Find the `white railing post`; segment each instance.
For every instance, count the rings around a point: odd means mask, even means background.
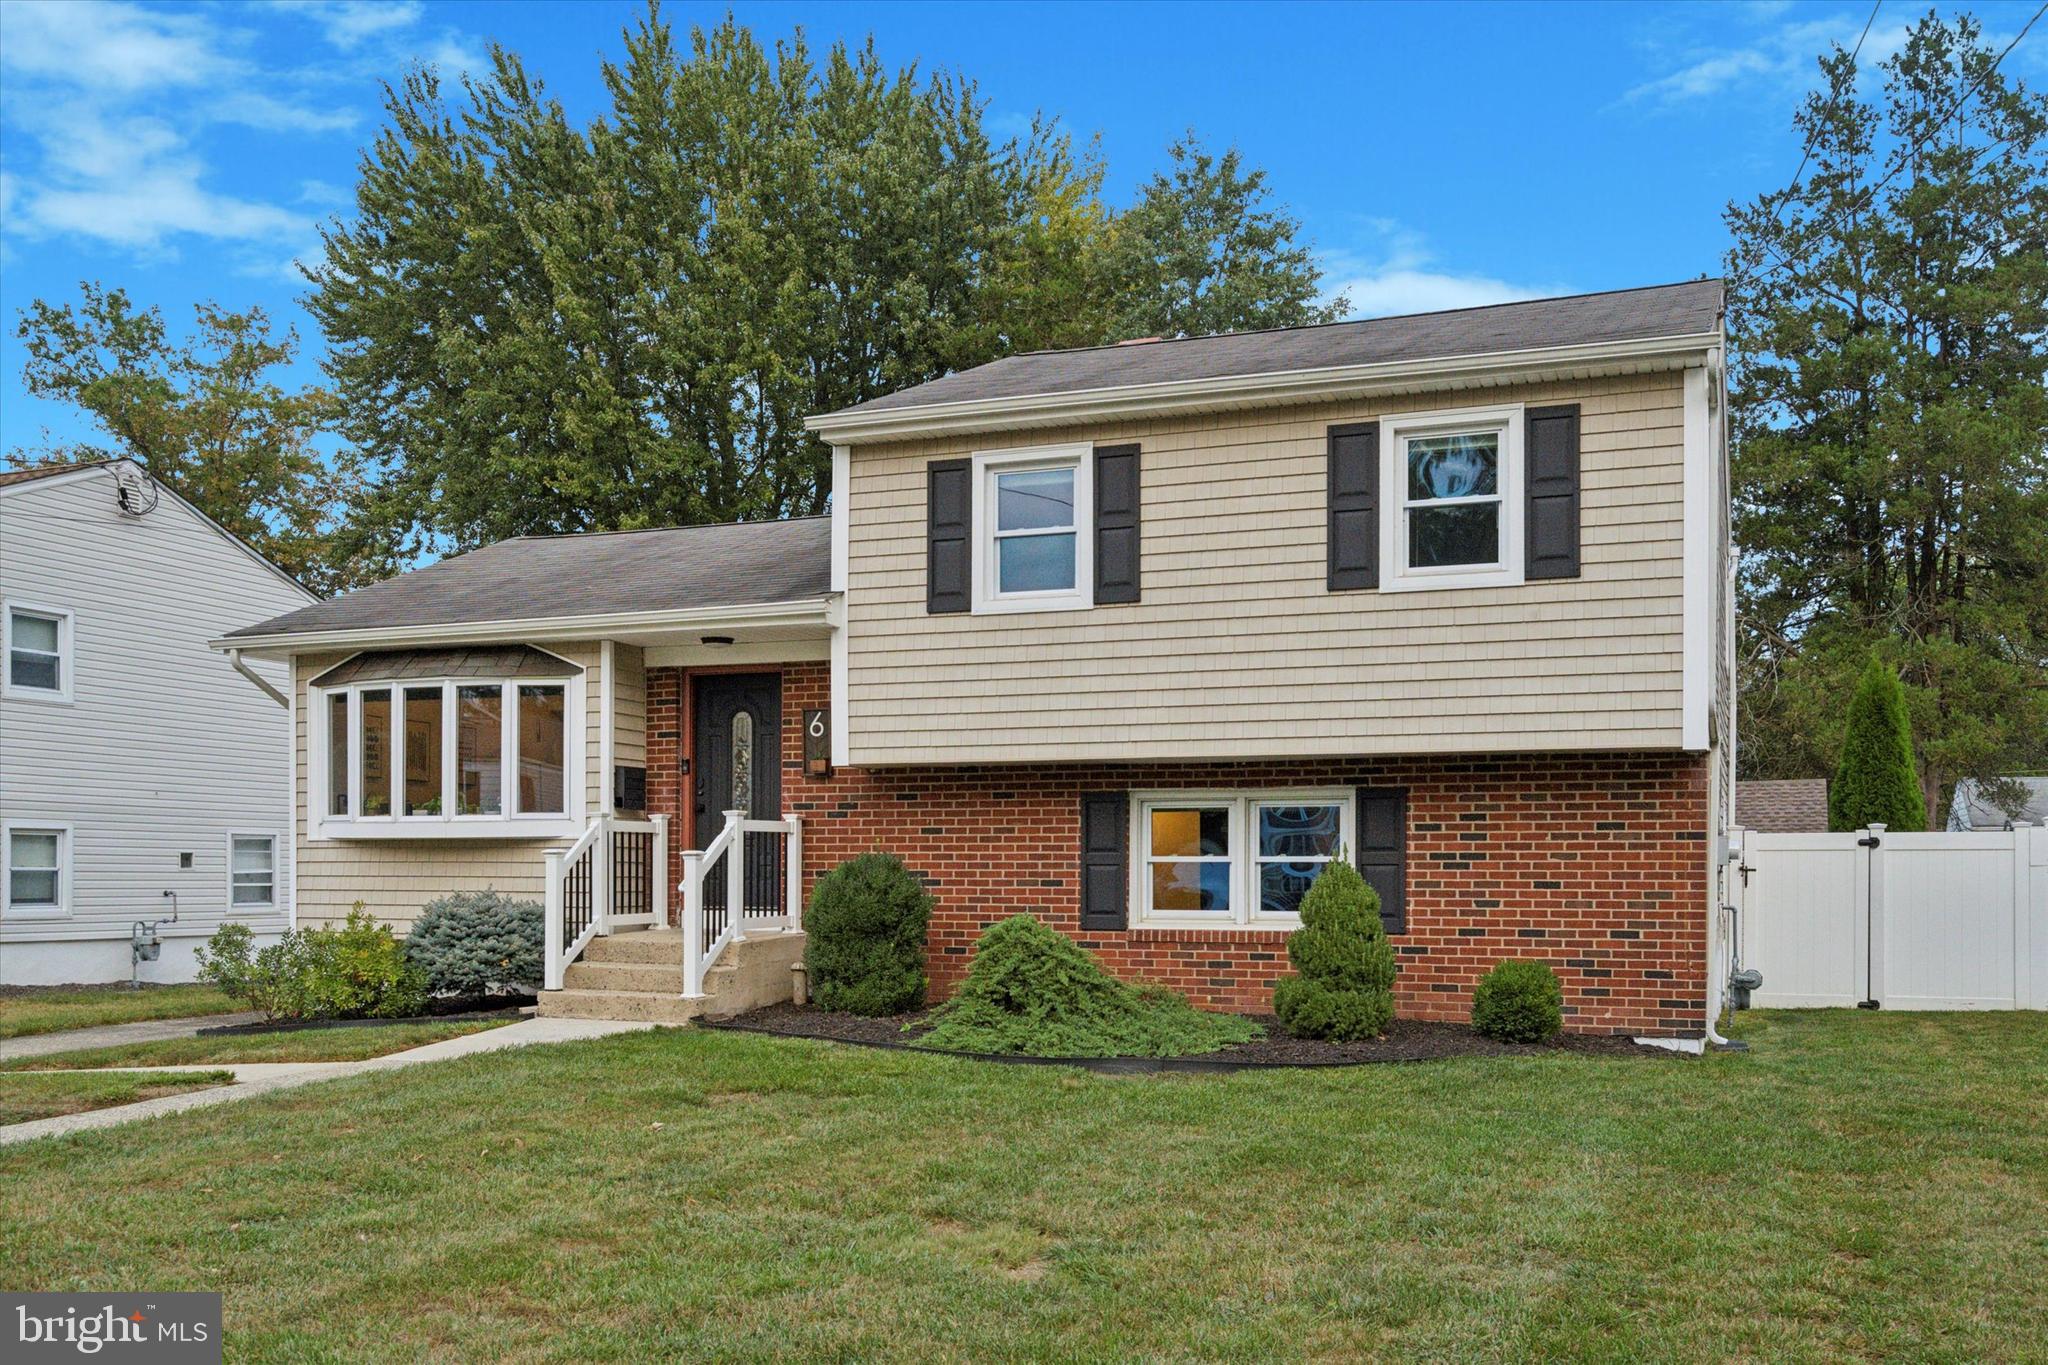
[[[786,893],[785,916],[787,931],[802,932],[802,835],[801,818],[791,814],[785,814],[784,821],[787,826],[786,845]]]
[[[564,939],[562,870],[563,850],[549,850],[545,852],[544,929],[545,956],[544,971],[544,989],[552,991],[562,989],[564,970]]]
[[[669,920],[669,885],[667,881],[668,860],[668,819],[666,815],[657,814],[652,817],[654,832],[652,839],[651,891],[653,898],[652,908],[655,928],[665,926]]]
[[[612,845],[613,841],[612,816],[604,814],[597,817],[599,828],[596,840],[590,850],[594,924],[596,934],[608,937],[612,931],[611,918],[613,906],[612,884],[613,870]]]
[[[729,810],[724,813],[727,826],[733,833],[726,854],[727,927],[735,941],[743,941],[746,937],[744,922],[744,891],[746,832],[740,825],[747,813],[737,810]]]
[[[683,896],[682,915],[684,975],[683,994],[686,998],[698,998],[702,996],[703,953],[703,861],[701,852],[691,850],[683,854]]]

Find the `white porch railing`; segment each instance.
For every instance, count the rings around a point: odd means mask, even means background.
[[[611,934],[617,927],[658,926],[667,921],[667,816],[657,815],[643,821],[602,814],[591,821],[582,835],[568,849],[547,851],[544,902],[544,989],[561,990],[566,968],[578,958],[594,936]]]
[[[745,940],[750,930],[802,931],[801,850],[801,819],[793,814],[774,821],[749,819],[741,810],[726,810],[724,827],[704,850],[684,852],[682,923],[684,938],[683,996],[702,998],[704,977],[730,942]],[[705,895],[708,880],[714,893]]]

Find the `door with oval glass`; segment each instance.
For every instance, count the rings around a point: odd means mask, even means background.
[[[780,676],[771,674],[700,674],[694,681],[692,846],[702,848],[719,834],[726,809],[740,809],[753,819],[780,819]],[[750,912],[777,914],[782,908],[783,851],[781,838],[757,834],[746,838],[745,902]],[[706,869],[708,886],[722,886],[723,866]]]

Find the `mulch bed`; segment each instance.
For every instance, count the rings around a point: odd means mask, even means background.
[[[1195,1056],[1178,1058],[1052,1058],[993,1056],[986,1059],[1014,1063],[1079,1065],[1102,1071],[1225,1071],[1271,1067],[1343,1066],[1387,1062],[1427,1061],[1470,1056],[1542,1056],[1553,1055],[1666,1058],[1677,1055],[1666,1049],[1642,1046],[1628,1037],[1569,1035],[1541,1044],[1502,1044],[1482,1037],[1467,1025],[1396,1019],[1382,1039],[1345,1043],[1291,1038],[1272,1016],[1247,1016],[1266,1028],[1266,1038]],[[779,1003],[723,1021],[699,1021],[705,1027],[894,1048],[908,1048],[925,1030],[928,1011],[874,1019],[812,1007]]]
[[[395,1018],[268,1020],[242,1024],[205,1027],[198,1030],[200,1036],[279,1033],[321,1029],[516,1019],[521,1011],[535,1005],[535,997],[529,994],[474,997],[449,997],[429,1000],[427,1014]]]

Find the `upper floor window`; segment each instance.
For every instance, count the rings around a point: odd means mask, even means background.
[[[1068,445],[976,453],[974,460],[975,611],[1023,611],[1085,608],[1092,605],[1092,543],[1085,529],[1092,525],[1092,446]]]
[[[1522,409],[1516,406],[1404,415],[1382,419],[1381,501],[1386,567],[1381,586],[1393,590],[1510,585],[1523,582]]]
[[[66,701],[71,700],[72,650],[72,613],[63,610],[9,603],[4,610],[5,661],[4,696],[21,698]]]
[[[71,846],[71,831],[69,826],[22,821],[0,824],[0,863],[4,863],[4,876],[0,876],[0,908],[12,915],[62,916],[69,913]]]

